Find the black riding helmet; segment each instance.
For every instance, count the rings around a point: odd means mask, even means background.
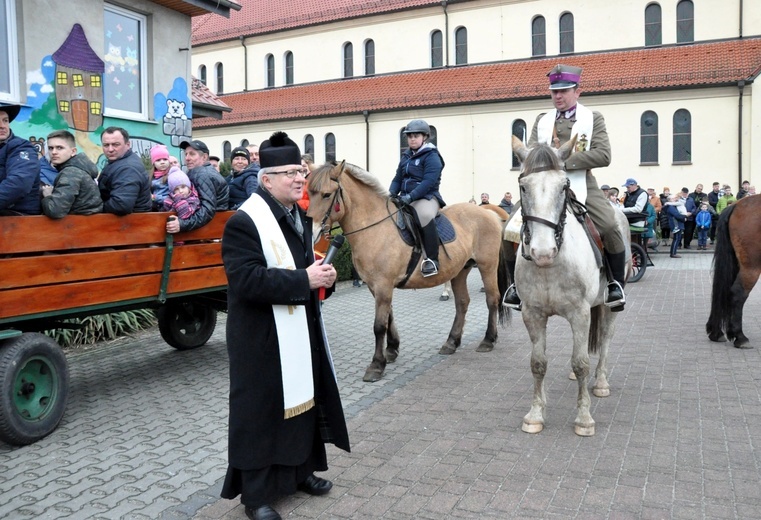
[[[427,137],[431,136],[430,135],[430,128],[428,124],[423,120],[417,119],[409,122],[406,126],[403,132],[405,134],[419,133],[423,134]]]

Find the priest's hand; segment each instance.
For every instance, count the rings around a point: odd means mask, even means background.
[[[331,265],[322,265],[323,260],[321,258],[306,269],[308,276],[310,285],[310,289],[317,289],[321,287],[328,288],[332,286],[335,282],[337,275],[335,268]]]

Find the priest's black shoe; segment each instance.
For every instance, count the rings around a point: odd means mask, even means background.
[[[274,509],[267,505],[265,505],[255,509],[245,506],[245,513],[248,518],[252,520],[281,520],[281,517]]]
[[[303,482],[298,485],[298,489],[312,495],[318,496],[327,494],[331,489],[333,485],[331,481],[318,477],[311,473]]]

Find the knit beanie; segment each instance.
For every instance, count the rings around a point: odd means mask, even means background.
[[[158,144],[160,145],[153,146],[150,150],[151,163],[154,163],[160,159],[169,159],[169,153],[167,147],[164,145]]]
[[[168,184],[169,192],[171,195],[178,186],[183,186],[191,187],[191,182],[186,174],[182,170],[175,166],[170,169],[168,176]]]

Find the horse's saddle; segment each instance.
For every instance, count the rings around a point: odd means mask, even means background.
[[[594,252],[598,267],[602,267],[603,263],[603,252],[604,250],[602,240],[598,230],[589,216],[586,206],[575,198],[572,193],[569,197],[569,206],[572,213],[582,225],[592,246]]]
[[[406,244],[412,246],[418,245],[416,238],[421,234],[414,231],[416,225],[415,220],[411,213],[410,213],[403,208],[397,213],[396,224],[399,234]],[[452,242],[456,239],[455,229],[450,221],[444,214],[438,213],[435,219],[439,240],[443,245]]]

